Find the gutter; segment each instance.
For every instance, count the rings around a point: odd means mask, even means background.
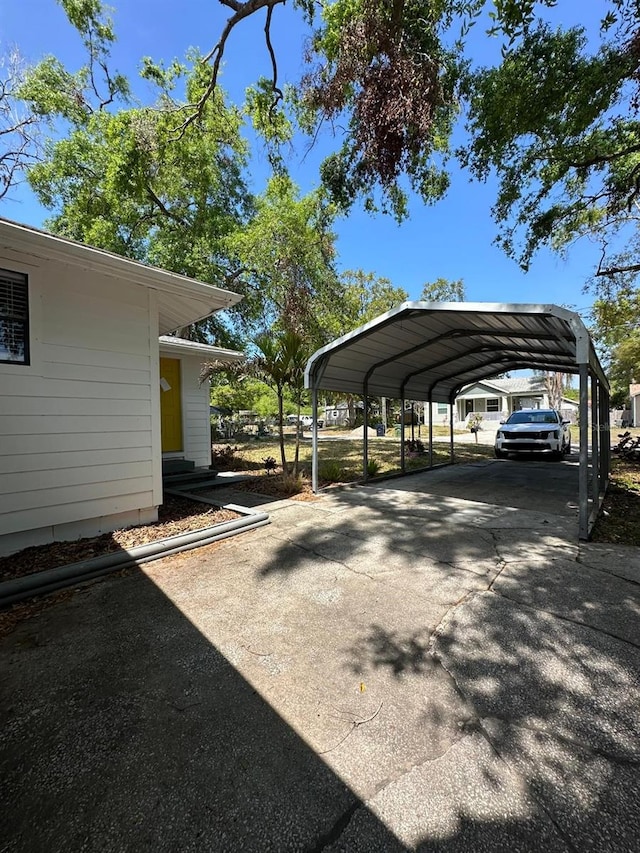
[[[123,569],[213,543],[245,531],[255,529],[269,523],[269,514],[234,505],[227,505],[227,508],[242,513],[244,517],[197,530],[158,540],[147,544],[27,575],[0,583],[0,609],[15,603],[60,590]]]

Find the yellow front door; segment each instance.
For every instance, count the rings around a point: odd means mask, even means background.
[[[160,358],[160,389],[161,411],[161,442],[162,452],[174,452],[183,450],[181,399],[180,364],[179,359],[165,358]]]

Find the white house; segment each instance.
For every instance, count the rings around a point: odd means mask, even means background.
[[[498,423],[514,411],[527,408],[549,408],[549,395],[542,378],[534,377],[515,377],[517,378],[483,380],[463,389],[456,399],[454,405],[454,422],[465,422],[472,414],[481,414],[484,424],[494,421]],[[434,423],[447,423],[449,415],[449,405],[445,403],[432,403],[432,415]],[[578,401],[563,397],[561,411],[566,419],[573,420],[578,409]]]
[[[162,496],[162,459],[183,458],[200,466],[210,464],[209,387],[199,382],[200,363],[205,360],[234,361],[243,358],[243,354],[168,337],[167,333],[237,303],[239,295],[18,224],[0,219],[0,554],[9,554],[26,546],[96,534],[156,519]]]

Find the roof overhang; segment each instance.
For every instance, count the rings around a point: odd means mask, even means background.
[[[192,356],[197,358],[202,362],[218,362],[222,364],[230,364],[244,361],[246,357],[243,352],[204,344],[172,336],[161,336],[159,340],[160,352],[172,355]]]
[[[50,234],[41,230],[0,218],[0,250],[6,253],[17,252],[31,257],[38,262],[51,259],[87,269],[128,283],[153,289],[157,292],[160,335],[205,318],[218,311],[231,307],[241,299],[241,295],[180,275],[140,263],[100,249]]]
[[[577,314],[555,305],[530,304],[407,302],[318,350],[308,361],[305,376],[305,387],[392,398],[451,402],[462,388],[475,382],[517,369],[536,369],[575,373],[583,363],[609,388],[586,327]]]

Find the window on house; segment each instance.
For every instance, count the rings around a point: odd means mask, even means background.
[[[449,410],[449,408],[448,404],[444,403],[437,403],[437,414],[441,415],[442,414],[447,414]]]
[[[0,269],[0,363],[29,364],[28,289],[28,281],[26,275],[7,270]]]
[[[496,412],[500,411],[500,402],[499,398],[488,398],[486,402],[486,412]]]

